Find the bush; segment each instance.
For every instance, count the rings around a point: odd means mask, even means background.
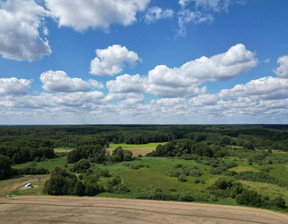
[[[130,192],[130,191],[127,186],[123,183],[122,182],[119,176],[115,177],[114,177],[107,182],[107,191],[113,193],[120,193],[118,194],[125,193]]]
[[[282,209],[286,208],[286,201],[281,197],[276,197],[272,202],[274,205],[280,208],[284,208]]]
[[[199,179],[195,179],[194,182],[195,183],[197,184],[201,182],[200,181]]]
[[[72,171],[73,169],[73,172],[82,173],[86,172],[91,166],[90,162],[86,159],[82,159],[80,160],[74,164]]]
[[[178,163],[174,165],[174,167],[175,169],[180,168],[184,167],[183,166],[182,164]]]
[[[172,177],[178,177],[182,174],[180,172],[176,171],[177,172],[169,171],[167,175],[167,176]]]
[[[43,174],[47,174],[49,173],[48,169],[42,167],[28,166],[22,169],[17,169],[17,173],[20,174],[30,175],[41,174],[39,175]]]
[[[261,195],[257,194],[258,193],[254,191],[244,190],[242,193],[237,195],[236,198],[236,202],[241,205],[249,205],[258,207],[262,207],[263,205],[263,201],[261,197]]]
[[[52,195],[73,195],[75,192],[75,185],[77,181],[77,177],[73,174],[66,172],[63,168],[57,167],[51,172],[51,176],[50,179],[45,182],[45,184],[43,192]]]
[[[94,196],[100,193],[101,192],[99,186],[97,184],[87,183],[85,186],[85,195],[90,196]]]
[[[194,197],[190,194],[188,193],[183,193],[181,194],[180,194],[178,198],[179,198],[179,201],[184,201],[188,202],[195,201]]]
[[[178,181],[183,182],[187,182],[187,180],[184,175],[180,175],[178,178]]]
[[[137,170],[141,168],[147,168],[151,167],[147,164],[126,164],[124,165],[132,169]]]
[[[75,194],[79,196],[84,196],[85,194],[85,186],[81,181],[77,181],[75,185]]]
[[[112,159],[113,162],[131,161],[133,160],[133,155],[131,151],[127,150],[123,150],[121,146],[117,147],[114,151],[113,149],[111,160]]]

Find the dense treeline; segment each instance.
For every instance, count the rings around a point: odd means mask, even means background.
[[[83,145],[94,145],[99,144],[103,146],[109,142],[135,144],[142,144],[150,142],[165,142],[177,139],[187,138],[198,142],[205,141],[220,144],[224,144],[229,143],[242,146],[251,146],[256,147],[277,148],[281,150],[288,150],[288,125],[95,125],[85,126],[4,126],[0,127],[0,146],[9,146],[11,142],[13,146],[26,145],[34,148],[43,147],[75,147]]]
[[[147,125],[112,125],[108,126],[104,125],[92,126],[4,126],[0,127],[0,154],[10,157],[11,163],[17,164],[29,161],[50,159],[55,157],[53,149],[57,147],[64,147],[75,148],[99,145],[109,147],[109,143],[145,144],[151,142],[166,142],[175,140],[185,138],[191,140],[186,150],[194,151],[202,157],[202,154],[211,157],[217,152],[219,157],[227,152],[219,151],[218,149],[228,145],[239,146],[248,149],[275,149],[288,151],[288,126],[284,125],[229,125],[225,126],[217,125],[163,125],[159,126]],[[164,156],[174,156],[170,149],[169,154]]]

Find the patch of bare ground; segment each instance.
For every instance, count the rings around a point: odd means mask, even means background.
[[[149,223],[162,224],[167,224],[171,223],[182,224],[236,224],[288,224],[288,215],[265,210],[244,207],[204,204],[142,200],[102,198],[76,197],[38,196],[20,196],[22,197],[0,198],[0,217],[1,223],[9,224],[16,223],[28,224],[37,223],[55,223],[64,224],[73,223],[77,224],[84,223],[90,224],[95,223],[99,224],[122,223],[145,224]]]
[[[148,147],[146,148],[128,148],[127,150],[131,151],[133,154],[133,156],[136,156],[140,155],[144,156],[149,153],[153,151],[154,150],[156,149],[152,147]],[[110,148],[107,150],[112,151],[115,149]]]
[[[133,156],[141,155],[144,156],[149,153],[153,151],[154,150],[156,149],[154,148],[131,148],[127,150],[131,151],[133,154]]]

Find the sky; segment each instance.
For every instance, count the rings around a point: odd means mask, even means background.
[[[270,124],[288,124],[288,0],[87,0],[0,0],[0,125],[51,124]]]

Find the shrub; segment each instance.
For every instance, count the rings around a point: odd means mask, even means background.
[[[125,193],[130,192],[130,191],[127,186],[123,183],[122,182],[119,176],[115,177],[114,177],[107,182],[107,191],[113,193]]]
[[[177,171],[173,172],[174,171],[169,171],[167,175],[170,177],[178,177],[182,174],[181,173]]]
[[[276,197],[272,202],[274,205],[280,208],[284,208],[282,209],[286,208],[286,201],[281,197]]]
[[[178,178],[178,181],[183,182],[187,182],[187,180],[184,175],[180,175]]]
[[[200,181],[199,179],[195,179],[194,182],[195,183],[197,184],[201,182]]]
[[[183,193],[181,194],[180,194],[178,198],[179,198],[179,201],[184,201],[188,202],[195,201],[194,197],[190,194],[188,193]]]
[[[79,196],[84,196],[85,194],[85,186],[81,181],[77,181],[75,185],[75,194]]]
[[[262,207],[263,205],[263,201],[261,197],[261,195],[257,194],[258,193],[254,191],[244,190],[242,193],[237,195],[236,198],[235,197],[237,203],[241,205],[250,205],[258,207]]]
[[[86,172],[91,166],[90,162],[86,159],[82,159],[80,160],[74,164],[72,171],[73,169],[73,172],[82,173]]]
[[[72,195],[76,192],[75,191],[74,187],[77,181],[77,177],[73,174],[69,173],[65,170],[63,168],[57,167],[51,172],[51,176],[50,179],[45,182],[45,184],[43,192],[52,195]]]
[[[28,166],[22,169],[18,169],[17,172],[19,174],[31,175],[40,174],[47,174],[49,173],[48,169],[43,168],[43,167]]]
[[[183,166],[182,164],[178,163],[174,165],[174,167],[175,169],[180,168],[184,167]]]

